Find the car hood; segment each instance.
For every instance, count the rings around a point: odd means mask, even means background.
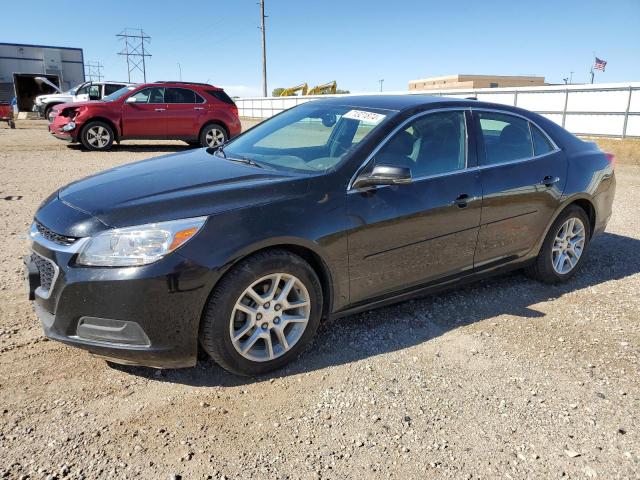
[[[35,97],[37,102],[59,101],[66,102],[71,102],[74,98],[70,95],[62,93],[56,93],[52,94],[46,94]]]
[[[219,212],[263,204],[298,195],[304,195],[308,185],[307,176],[260,168],[224,159],[210,153],[204,148],[177,154],[168,155],[111,169],[71,184],[59,190],[58,199],[72,208],[92,216],[107,226],[120,227],[214,214]]]
[[[61,104],[56,106],[56,108],[60,111],[64,110],[65,108],[74,107],[88,106],[100,104],[104,106],[105,102],[98,100],[85,101],[77,102],[73,102],[72,99],[67,103]]]

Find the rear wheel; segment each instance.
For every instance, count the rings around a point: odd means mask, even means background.
[[[102,150],[109,150],[113,144],[114,136],[113,129],[107,123],[99,121],[91,121],[82,128],[80,135],[80,141],[86,149],[95,151]]]
[[[591,235],[589,218],[583,209],[574,204],[560,214],[549,230],[538,256],[533,264],[527,268],[527,272],[530,276],[546,283],[559,283],[567,280],[575,274],[584,259]]]
[[[200,145],[204,147],[216,147],[222,145],[227,141],[228,137],[225,129],[220,124],[212,123],[205,126],[202,130],[200,137]]]
[[[201,345],[210,356],[226,370],[242,375],[259,375],[281,367],[296,357],[314,336],[320,321],[322,305],[322,292],[319,280],[313,269],[301,258],[285,250],[271,250],[250,257],[240,263],[223,278],[212,294],[205,311],[200,336]]]

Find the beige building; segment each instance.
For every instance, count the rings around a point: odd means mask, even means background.
[[[409,91],[422,90],[447,89],[464,89],[487,88],[510,87],[535,86],[546,85],[544,77],[530,76],[507,76],[485,75],[467,75],[460,74],[448,76],[435,77],[413,80],[409,81]]]

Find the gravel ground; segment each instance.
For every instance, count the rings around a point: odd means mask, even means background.
[[[0,231],[4,240],[0,258],[0,478],[62,479],[165,478],[336,478],[469,478],[640,478],[640,167],[619,164],[616,204],[607,232],[595,240],[583,270],[565,286],[545,286],[514,273],[447,293],[323,324],[313,346],[292,366],[267,377],[252,379],[234,377],[207,360],[190,369],[158,371],[144,368],[114,367],[81,351],[45,339],[23,289],[21,257],[27,250],[25,231],[39,203],[55,188],[101,169],[186,148],[178,142],[126,144],[110,153],[87,153],[50,138],[39,122],[22,122],[17,130],[0,129]]]

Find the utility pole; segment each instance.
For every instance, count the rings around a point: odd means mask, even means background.
[[[87,72],[86,75],[89,81],[102,81],[103,76],[102,75],[102,71],[103,65],[96,61],[86,61],[85,68]]]
[[[145,45],[150,41],[151,37],[145,34],[142,29],[135,29],[132,31],[140,33],[130,33],[130,28],[125,28],[120,34],[116,35],[119,39],[124,41],[124,49],[117,54],[126,56],[128,72],[128,81],[131,82],[131,73],[137,70],[142,73],[144,82],[146,82],[146,57],[153,56],[145,50]]]
[[[265,13],[264,0],[260,0],[261,24],[260,28],[262,37],[262,73],[263,95],[265,97],[267,97],[267,77],[266,54],[266,41],[265,18],[266,18]]]
[[[179,80],[182,81],[181,67],[180,62],[177,62],[177,64],[179,71]]]
[[[379,81],[380,87],[380,92],[384,91],[383,90],[383,85],[384,79],[380,79]]]
[[[569,80],[569,84],[572,84],[573,71],[571,71],[570,74]]]

